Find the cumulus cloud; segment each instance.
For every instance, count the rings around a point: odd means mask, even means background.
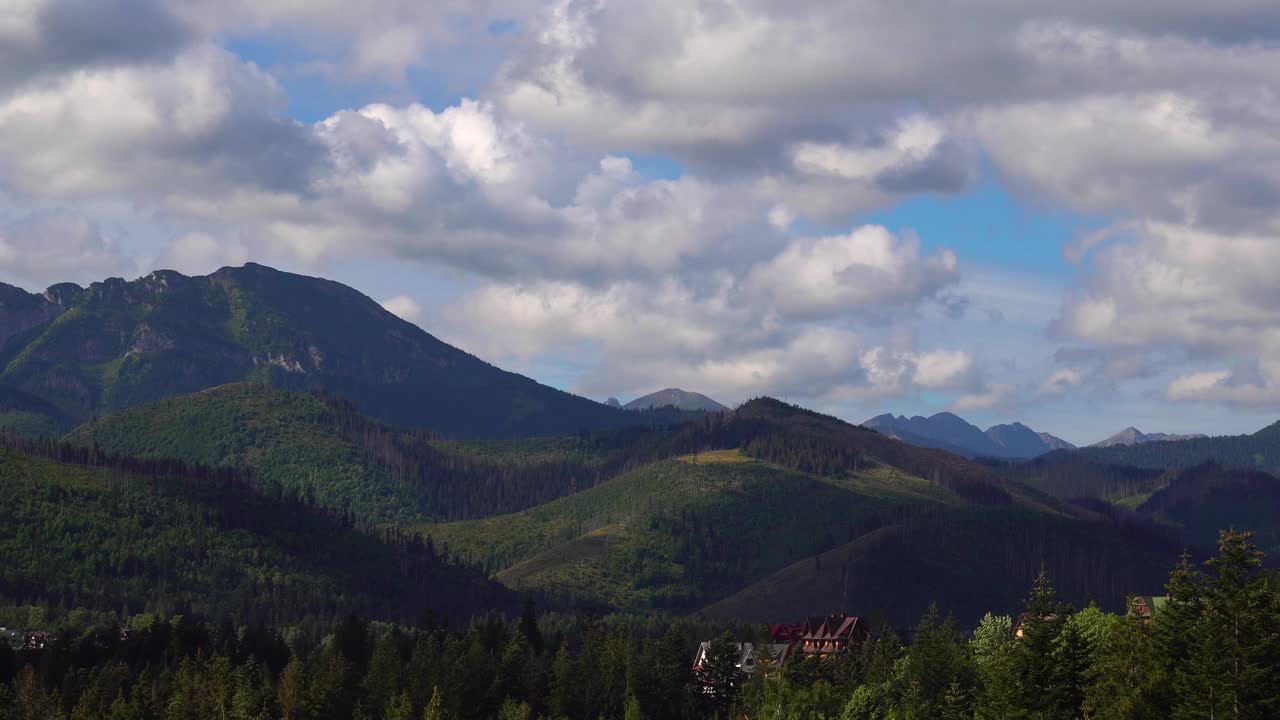
[[[416,324],[420,323],[424,317],[424,311],[421,305],[412,297],[405,295],[400,295],[385,300],[380,303],[386,310],[408,322]]]
[[[118,240],[106,233],[93,221],[74,212],[65,210],[30,215],[0,227],[0,278],[23,286],[41,288],[58,282],[73,281],[84,283],[99,280],[107,276],[128,275],[137,270],[134,260],[121,246]]]
[[[302,126],[281,116],[287,99],[272,78],[224,50],[207,44],[188,49],[169,63],[121,66],[94,66],[27,86],[0,98],[0,184],[31,195],[78,197],[111,194],[178,203],[215,194],[295,192],[305,189],[314,164],[325,157]]]
[[[1241,404],[1276,403],[1280,398],[1280,368],[1271,359],[1280,345],[1280,294],[1272,278],[1274,268],[1280,267],[1280,244],[1269,236],[1221,234],[1164,223],[1145,223],[1130,241],[1110,245],[1095,255],[1090,281],[1069,298],[1054,326],[1057,332],[1083,341],[1103,351],[1116,351],[1139,366],[1160,354],[1176,351],[1200,358],[1239,359],[1249,370],[1186,373],[1170,382],[1166,396],[1174,400],[1215,399]]]
[[[156,262],[193,272],[271,252],[306,262],[375,255],[459,268],[488,285],[465,299],[469,313],[506,331],[470,340],[500,355],[554,352],[558,343],[591,342],[601,347],[601,364],[579,381],[584,389],[622,382],[644,392],[661,371],[734,394],[771,386],[805,397],[900,393],[916,387],[963,393],[956,406],[981,408],[1008,401],[1010,385],[983,385],[979,348],[916,343],[915,309],[932,299],[963,321],[960,259],[949,250],[925,251],[912,236],[862,225],[861,214],[921,193],[953,193],[973,186],[987,157],[1016,195],[1095,217],[1104,230],[1076,237],[1062,251],[1082,272],[1052,331],[1095,359],[1106,376],[1150,374],[1156,360],[1171,368],[1167,397],[1242,403],[1280,395],[1266,357],[1275,351],[1277,296],[1266,270],[1280,266],[1275,239],[1280,230],[1280,100],[1273,68],[1280,65],[1280,7],[1264,1],[1138,3],[983,0],[963,6],[852,2],[529,0],[372,0],[354,14],[348,2],[318,1],[18,0],[0,19],[0,192],[36,207],[112,201],[179,228]],[[406,79],[406,71],[437,65],[472,97],[441,108],[397,100],[348,108],[312,124],[289,118],[290,99],[276,76],[220,47],[228,37],[281,40],[334,69],[334,78]],[[73,211],[61,219],[8,220],[0,229],[0,269],[7,277],[117,273],[137,265],[117,233]],[[654,180],[627,157],[648,152],[680,163],[682,176]],[[1039,391],[1058,396],[1083,381],[1084,369],[1054,371]],[[494,20],[515,20],[519,32],[496,37],[489,27]],[[1002,305],[1010,326],[1034,311]],[[1041,367],[1024,388],[1033,394],[1047,369]]]
[[[819,314],[809,302],[797,304],[775,284],[761,284],[758,279],[776,277],[793,271],[778,264],[796,250],[795,243],[741,275],[721,271],[696,283],[671,276],[651,281],[620,280],[598,288],[566,281],[490,285],[466,295],[450,311],[458,340],[467,348],[488,357],[526,357],[585,343],[597,348],[602,362],[578,379],[574,389],[592,396],[644,391],[658,383],[679,383],[735,399],[765,392],[826,402],[901,395],[914,389],[949,389],[972,383],[976,375],[973,359],[967,352],[944,348],[919,350],[823,323],[834,318],[859,316],[867,308],[909,308],[936,293],[935,286],[917,284],[905,289],[890,282],[860,283],[858,276],[845,279],[855,286],[848,298],[824,298]],[[870,228],[871,243],[841,250],[847,264],[901,267],[904,272],[922,270],[931,260],[920,257],[910,242],[893,237],[881,228]],[[833,293],[845,292],[838,281],[828,278],[827,286]]]
[[[771,296],[774,304],[785,314],[800,316],[826,316],[889,308],[896,310],[921,298],[931,296],[958,279],[957,257],[951,250],[942,250],[930,256],[921,253],[919,240],[915,237],[895,238],[885,227],[864,225],[845,235],[819,238],[796,238],[776,257],[753,268],[747,283]]]
[[[1084,382],[1084,376],[1080,371],[1069,368],[1061,368],[1053,372],[1040,386],[1039,393],[1046,396],[1063,395]]]
[[[183,20],[175,14],[170,4],[157,0],[7,0],[0,23],[0,92],[12,86],[35,82],[60,72],[87,66],[113,66],[168,59],[193,39],[193,33]]]
[[[242,265],[251,259],[250,249],[237,237],[216,236],[201,232],[191,232],[178,237],[169,245],[155,262],[156,269],[170,269],[189,275],[207,274],[222,267]]]

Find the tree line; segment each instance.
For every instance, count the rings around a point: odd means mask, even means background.
[[[1222,532],[1218,554],[1200,566],[1185,558],[1169,577],[1166,600],[1154,617],[1109,614],[1092,605],[1079,610],[1059,600],[1046,573],[1037,578],[1018,618],[988,614],[970,633],[932,607],[907,635],[882,627],[855,651],[824,661],[799,654],[747,676],[738,669],[738,641],[766,642],[764,628],[741,628],[718,635],[699,670],[692,669],[693,649],[711,628],[673,622],[664,631],[654,622],[541,615],[528,603],[523,614],[510,620],[491,614],[452,628],[433,620],[413,627],[372,623],[348,615],[322,635],[256,625],[242,627],[185,616],[166,619],[141,614],[125,619],[109,614],[66,616],[41,649],[0,642],[0,720],[162,720],[224,718],[231,720],[520,720],[547,719],[698,720],[715,718],[1008,720],[1206,718],[1264,720],[1280,713],[1280,595],[1248,533]],[[0,621],[13,623],[21,614],[0,608]]]

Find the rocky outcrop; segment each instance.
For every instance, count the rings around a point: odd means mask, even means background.
[[[59,315],[65,307],[44,296],[33,294],[16,287],[0,283],[0,348],[4,347],[10,339],[45,324]]]

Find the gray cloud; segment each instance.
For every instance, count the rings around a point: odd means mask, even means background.
[[[0,91],[16,84],[25,84],[64,71],[80,67],[97,67],[168,60],[195,38],[186,23],[173,12],[171,4],[156,0],[36,0],[14,9],[10,18],[0,24]]]

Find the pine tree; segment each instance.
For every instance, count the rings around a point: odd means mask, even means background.
[[[1018,673],[1022,679],[1023,693],[1023,707],[1027,709],[1032,717],[1049,717],[1054,707],[1054,687],[1057,680],[1053,655],[1063,623],[1062,615],[1066,609],[1057,601],[1053,585],[1043,565],[1033,585],[1021,618],[1021,637],[1018,646]]]
[[[638,700],[634,695],[629,695],[627,698],[623,720],[648,720],[643,713]]]
[[[400,656],[396,639],[392,633],[385,633],[376,641],[368,671],[363,681],[363,687],[371,707],[381,710],[397,698],[400,688],[400,672],[403,664]]]
[[[538,627],[536,606],[532,598],[528,598],[525,602],[518,630],[524,634],[528,641],[529,646],[535,655],[541,655],[544,649],[544,640]]]
[[[439,687],[435,687],[430,700],[424,710],[423,716],[423,720],[447,720],[447,715],[444,709],[443,700],[440,693]]]
[[[726,631],[710,644],[700,672],[700,680],[707,689],[707,697],[711,712],[715,717],[726,718],[729,711],[737,697],[742,679],[742,673],[738,666],[740,654],[736,640],[730,632]]]
[[[573,682],[574,668],[573,659],[570,653],[567,640],[561,644],[552,663],[549,690],[548,704],[552,717],[557,718],[569,716],[573,708]]]
[[[386,720],[414,720],[413,707],[412,700],[407,692],[402,692],[388,705],[385,715]]]
[[[1220,535],[1218,556],[1206,562],[1210,572],[1203,585],[1202,612],[1193,627],[1184,666],[1176,675],[1174,718],[1185,718],[1209,716],[1237,720],[1273,718],[1280,707],[1280,672],[1272,654],[1278,627],[1275,596],[1260,572],[1262,556],[1251,541],[1254,534],[1223,531]]]
[[[692,680],[691,665],[685,638],[677,626],[671,626],[659,642],[656,652],[654,674],[658,706],[649,708],[656,717],[679,719],[683,715]]]

